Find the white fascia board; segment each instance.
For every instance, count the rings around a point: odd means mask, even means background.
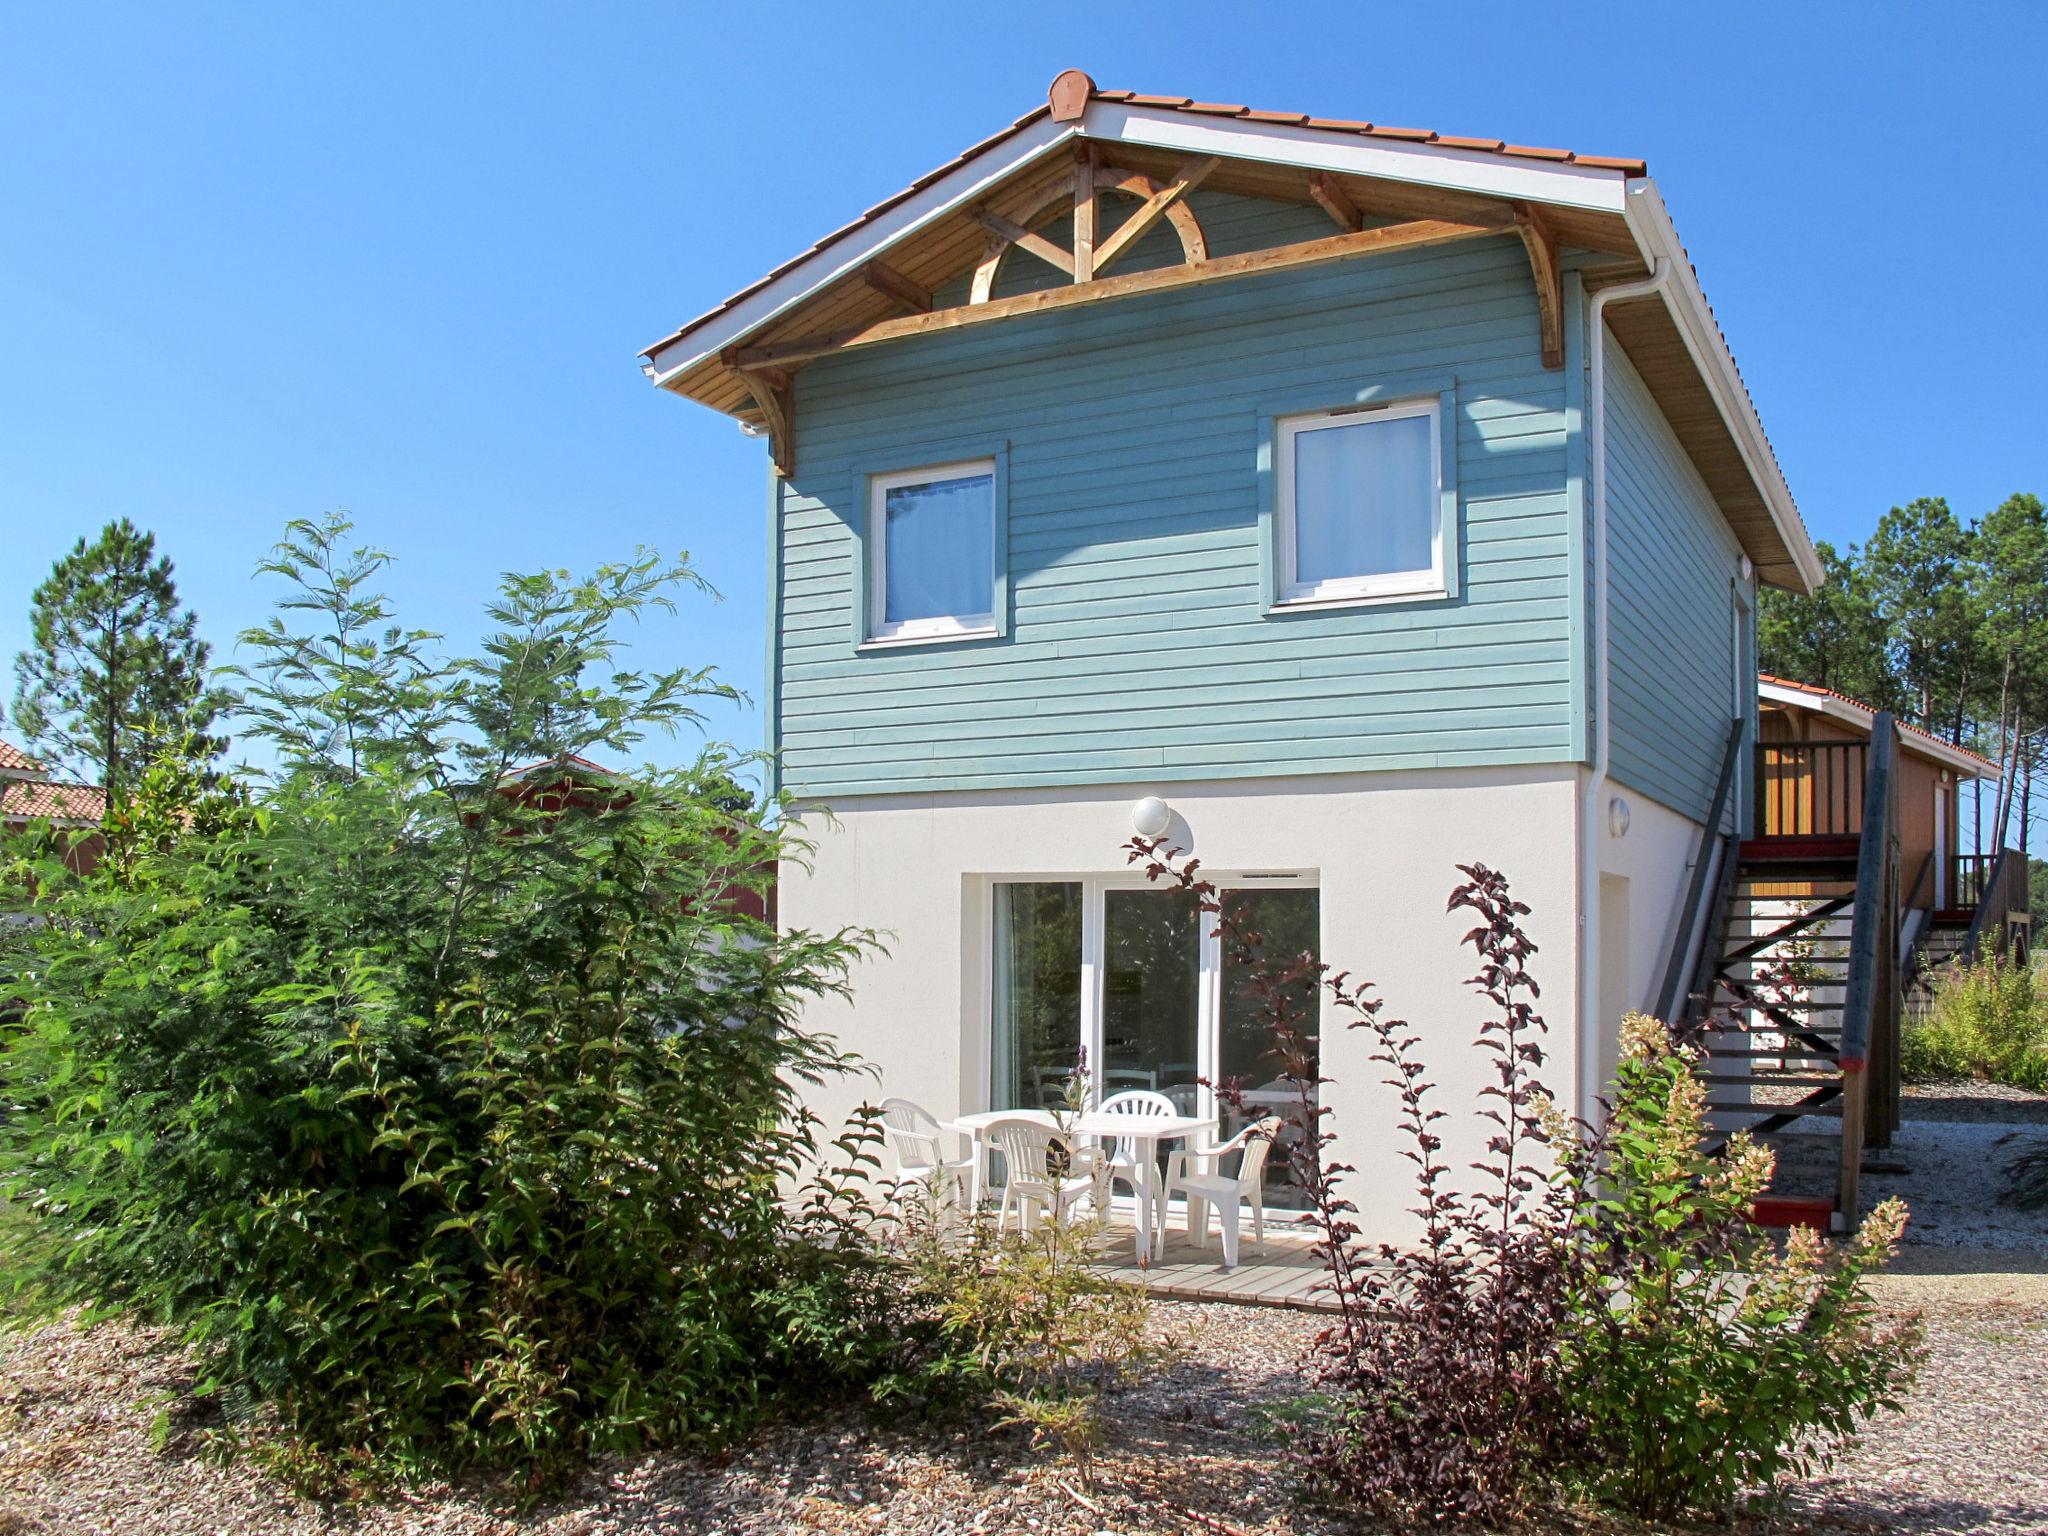
[[[1609,213],[1623,212],[1626,177],[1622,171],[1567,162],[1547,162],[1423,143],[1374,139],[1328,130],[1094,101],[1087,108],[1082,122],[1088,137],[1197,156],[1215,155],[1451,189],[1489,197],[1533,201]]]
[[[975,202],[1026,163],[1078,133],[1078,125],[1042,118],[830,245],[707,322],[663,344],[642,361],[643,372],[658,386],[724,349],[821,288],[854,272],[866,261],[918,229],[964,205]]]
[[[1654,181],[1646,177],[1631,179],[1623,211],[1647,262],[1667,260],[1674,274],[1661,293],[1700,375],[1704,379],[1779,532],[1810,591],[1822,585],[1824,570],[1767,441],[1759,418]]]
[[[1392,140],[1372,140],[1330,131],[1198,115],[1095,101],[1078,124],[1042,119],[922,190],[713,318],[660,346],[643,361],[643,370],[658,386],[722,350],[932,221],[981,198],[1024,165],[1073,136],[1200,156],[1209,154],[1451,189],[1483,196],[1554,204],[1607,213],[1624,212],[1627,178],[1620,171],[1574,164],[1527,161],[1492,153]]]
[[[1849,700],[1831,695],[1820,695],[1759,680],[1759,697],[1765,701],[1807,710],[1850,726],[1868,735],[1874,726],[1875,712]],[[1971,754],[1939,741],[1902,728],[1899,735],[1901,748],[1947,767],[1966,777],[1992,779],[1998,777],[1994,769]]]

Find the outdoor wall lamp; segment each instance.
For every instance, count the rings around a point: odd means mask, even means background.
[[[1629,830],[1631,814],[1628,802],[1622,796],[1615,796],[1609,801],[1608,812],[1608,824],[1611,835],[1617,839],[1624,837]]]
[[[1166,802],[1158,797],[1147,797],[1135,803],[1132,810],[1132,826],[1135,833],[1142,837],[1153,838],[1164,836],[1172,825],[1172,811]]]

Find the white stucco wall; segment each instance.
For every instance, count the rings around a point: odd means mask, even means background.
[[[1453,1167],[1463,1169],[1482,1149],[1484,1125],[1470,1114],[1492,1057],[1471,1049],[1482,1006],[1464,983],[1476,967],[1461,941],[1472,915],[1444,910],[1460,861],[1482,861],[1504,872],[1532,912],[1526,924],[1540,951],[1531,967],[1544,988],[1538,1005],[1550,1024],[1552,1089],[1577,1099],[1578,776],[1575,769],[1453,770],[1162,786],[1176,814],[1175,834],[1213,874],[1294,871],[1319,877],[1325,960],[1375,982],[1388,1011],[1408,1020],[1423,1041]],[[888,951],[857,968],[851,999],[821,999],[805,1018],[875,1064],[880,1078],[838,1083],[818,1093],[814,1104],[834,1126],[863,1098],[898,1093],[944,1116],[987,1106],[989,885],[993,877],[1071,877],[1125,872],[1131,805],[1148,791],[1141,787],[992,793],[939,793],[846,800],[800,823],[816,847],[808,869],[784,865],[780,899],[784,926],[817,929],[862,926],[888,931]],[[1394,1097],[1370,1057],[1370,1039],[1326,1014],[1322,1049],[1342,1158],[1358,1166],[1348,1185],[1367,1238],[1399,1239],[1409,1231],[1412,1188],[1393,1133]],[[1668,854],[1655,807],[1637,801],[1632,832],[1616,846],[1619,873]],[[1631,881],[1632,900],[1657,907],[1656,887],[1683,877],[1684,851],[1654,877]],[[1662,908],[1633,916],[1638,938],[1669,930]],[[1646,994],[1662,953],[1634,956]]]
[[[1599,841],[1599,873],[1628,881],[1628,975],[1623,994],[1628,1008],[1652,1008],[1671,954],[1671,935],[1686,901],[1686,883],[1692,879],[1692,861],[1700,849],[1700,824],[1637,792],[1619,780],[1609,780],[1608,802],[1617,798],[1628,807],[1628,835],[1614,837],[1605,808],[1594,831]],[[1601,1020],[1607,1035],[1618,1039],[1620,1017]]]

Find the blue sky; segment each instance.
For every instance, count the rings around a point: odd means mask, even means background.
[[[2037,121],[2048,7],[1831,5],[1608,8],[1042,4],[987,13],[964,6],[11,5],[0,16],[0,656],[25,643],[27,595],[64,547],[118,514],[153,528],[222,658],[270,597],[250,569],[288,518],[344,508],[400,561],[389,584],[407,620],[466,640],[496,573],[685,550],[724,595],[648,627],[645,656],[709,665],[758,698],[762,668],[764,450],[720,416],[653,391],[636,368],[636,350],[1038,101],[1057,70],[1076,64],[1110,85],[1646,157],[1687,240],[1815,536],[1859,540],[1892,502],[1938,493],[1973,515],[2017,488],[2048,492],[2043,462],[2048,218]],[[758,745],[757,709],[717,713],[715,735]]]

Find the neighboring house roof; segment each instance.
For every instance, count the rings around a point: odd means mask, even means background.
[[[59,824],[97,825],[105,818],[106,792],[98,786],[69,784],[36,779],[0,780],[0,822],[17,823],[44,818]]]
[[[45,765],[8,741],[0,740],[0,822],[18,824],[42,818],[64,825],[98,825],[104,820],[107,796],[101,787],[55,781]]]
[[[1086,140],[1139,170],[1170,177],[1176,167],[1215,155],[1229,164],[1203,182],[1208,188],[1307,201],[1310,177],[1333,179],[1339,193],[1373,217],[1457,220],[1518,205],[1516,218],[1533,208],[1557,243],[1622,258],[1584,273],[1589,289],[1634,280],[1662,260],[1672,273],[1662,296],[1612,303],[1607,316],[1767,582],[1804,591],[1820,584],[1821,567],[1729,348],[1643,161],[1339,119],[1099,88],[1082,71],[1067,70],[1054,81],[1047,102],[924,176],[643,351],[643,368],[656,384],[760,427],[774,419],[739,351],[829,339],[839,346],[889,338],[907,292],[927,291],[972,266],[989,238],[978,212],[1017,214],[1070,176],[1069,141]]]
[[[1828,688],[1759,673],[1759,698],[1765,701],[1815,712],[1868,734],[1878,712],[1874,706]],[[1969,777],[1996,779],[2000,774],[1996,764],[1974,752],[1952,745],[1920,727],[1899,720],[1903,745],[1909,750]]]
[[[559,776],[593,776],[608,780],[618,777],[615,773],[588,759],[573,753],[562,753],[554,756],[508,770],[499,781],[501,787],[536,778],[549,778]]]

